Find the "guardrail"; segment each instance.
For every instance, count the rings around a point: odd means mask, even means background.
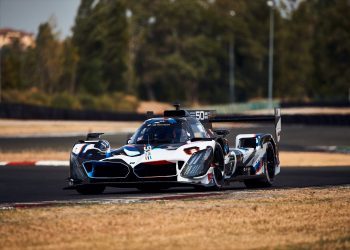
[[[61,109],[29,105],[22,104],[0,103],[0,118],[7,119],[19,119],[50,120],[92,120],[115,121],[143,121],[147,118],[146,114],[131,113],[123,112],[110,112],[90,110],[73,110]],[[282,123],[286,124],[322,125],[335,126],[350,126],[350,114],[295,114],[291,115],[282,115]],[[219,112],[218,116],[220,116]]]

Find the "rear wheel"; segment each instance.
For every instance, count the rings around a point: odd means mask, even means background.
[[[273,185],[275,174],[276,161],[275,158],[275,152],[273,146],[271,142],[268,142],[267,145],[266,157],[263,164],[264,171],[264,175],[262,178],[256,179],[252,179],[244,180],[244,184],[249,188],[253,188],[270,187]]]
[[[95,195],[103,193],[105,189],[105,186],[101,185],[87,185],[85,186],[78,186],[76,189],[76,190],[79,194],[86,195]]]

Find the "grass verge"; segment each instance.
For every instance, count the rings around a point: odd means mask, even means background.
[[[350,203],[350,191],[349,186],[343,187],[280,190],[234,191],[212,198],[189,200],[165,201],[156,201],[134,204],[67,206],[44,208],[9,210],[0,210],[0,243],[3,249],[163,249],[206,249],[213,247],[220,249],[350,249],[350,217],[348,211]]]
[[[282,151],[280,154],[280,159],[282,167],[317,167],[338,166],[350,166],[350,154],[338,153],[316,152],[286,152]]]

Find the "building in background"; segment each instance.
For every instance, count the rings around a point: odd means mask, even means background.
[[[14,43],[16,41],[18,41],[22,48],[25,49],[29,47],[35,47],[35,39],[33,34],[19,30],[15,30],[10,28],[6,28],[4,29],[0,29],[0,48],[1,48],[6,45],[10,45]]]

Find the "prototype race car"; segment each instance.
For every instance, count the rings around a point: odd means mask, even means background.
[[[178,104],[175,110],[164,111],[164,116],[147,119],[128,141],[126,145],[116,149],[111,148],[109,142],[100,138],[103,133],[90,133],[85,140],[77,142],[72,149],[70,160],[70,173],[68,189],[74,189],[81,194],[98,194],[103,192],[106,186],[119,187],[135,187],[144,191],[165,189],[176,186],[192,186],[202,189],[218,190],[229,185],[235,181],[243,181],[247,187],[267,187],[272,185],[276,175],[280,172],[280,164],[278,150],[281,128],[280,109],[275,109],[275,116],[256,116],[214,117],[212,111],[194,110],[180,110]],[[271,134],[241,134],[236,137],[235,148],[230,148],[226,137],[230,131],[222,129],[212,130],[212,123],[217,122],[246,122],[275,121],[276,141]]]

